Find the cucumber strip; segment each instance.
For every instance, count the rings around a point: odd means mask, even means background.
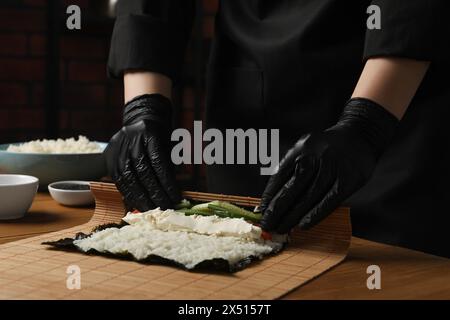
[[[227,211],[221,210],[213,210],[213,215],[220,216],[218,217],[225,218],[229,217],[229,213]]]
[[[196,210],[185,208],[181,209],[175,211],[183,213],[187,216],[192,215],[196,215],[209,216],[214,214],[212,213],[202,211]]]
[[[215,212],[222,212],[226,217],[233,218],[240,218],[242,217],[234,212],[232,212],[223,208],[222,207],[211,204],[209,204],[209,208]]]
[[[186,199],[183,199],[180,203],[175,206],[175,209],[179,209],[190,208],[192,207],[192,205],[190,201]]]
[[[192,215],[196,214],[205,216],[216,215],[220,217],[241,218],[251,221],[255,222],[259,222],[262,216],[262,213],[256,213],[246,210],[235,205],[227,202],[221,201],[216,200],[211,202],[198,204],[189,208],[182,208],[176,211],[184,212],[187,215]]]
[[[207,213],[212,213],[212,211],[208,206],[209,203],[202,203],[197,205],[196,205],[190,208],[190,209]]]
[[[258,222],[261,219],[262,215],[260,214],[251,212],[234,205],[226,202],[220,201],[213,201],[208,204],[208,207],[213,210],[226,210],[230,217],[235,218],[243,218],[249,220]]]
[[[185,208],[181,209],[175,211],[180,212],[187,216],[194,215],[209,216],[216,215],[223,218],[229,217],[229,215],[226,211],[222,210],[213,210],[206,212],[207,211],[202,211]]]

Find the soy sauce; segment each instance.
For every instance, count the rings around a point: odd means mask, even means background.
[[[90,186],[89,185],[70,183],[58,183],[60,184],[55,184],[51,186],[56,189],[67,190],[90,190]]]

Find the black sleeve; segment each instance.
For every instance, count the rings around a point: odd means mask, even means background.
[[[112,36],[108,62],[108,74],[112,77],[121,77],[124,71],[132,69],[147,70],[164,74],[170,77],[173,81],[177,81],[183,61],[186,47],[190,36],[195,12],[195,0],[119,0],[116,7],[116,19]]]
[[[448,61],[450,54],[449,41],[450,43],[450,22],[445,20],[448,10],[448,0],[375,0],[371,3],[380,7],[381,11],[381,29],[367,30],[364,54],[365,59],[377,56],[393,56],[430,61]]]

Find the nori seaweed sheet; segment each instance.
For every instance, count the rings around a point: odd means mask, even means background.
[[[100,225],[94,228],[91,233],[87,234],[81,232],[76,234],[73,238],[65,238],[54,241],[43,242],[42,245],[50,245],[56,249],[68,251],[75,251],[90,255],[97,255],[116,258],[123,260],[135,261],[146,264],[157,264],[177,267],[185,270],[192,271],[200,270],[204,271],[233,273],[243,269],[253,262],[261,259],[261,257],[254,256],[250,256],[243,259],[234,264],[230,264],[228,260],[221,258],[217,258],[204,260],[196,265],[192,268],[186,268],[186,266],[173,260],[156,255],[149,255],[144,259],[138,260],[131,254],[114,254],[107,252],[101,252],[94,249],[91,249],[85,252],[78,248],[74,243],[75,240],[81,240],[90,236],[94,233],[109,228],[120,228],[128,224],[126,222],[122,222],[119,224],[111,223]],[[271,255],[276,254],[284,248],[284,244],[280,250],[272,251]]]

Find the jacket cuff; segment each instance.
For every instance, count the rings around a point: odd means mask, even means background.
[[[147,70],[164,74],[174,81],[179,77],[176,71],[178,68],[178,58],[170,47],[170,34],[168,25],[162,20],[146,15],[125,14],[117,17],[113,32],[109,57],[108,62],[108,75],[114,78],[118,78],[122,77],[125,70]]]

